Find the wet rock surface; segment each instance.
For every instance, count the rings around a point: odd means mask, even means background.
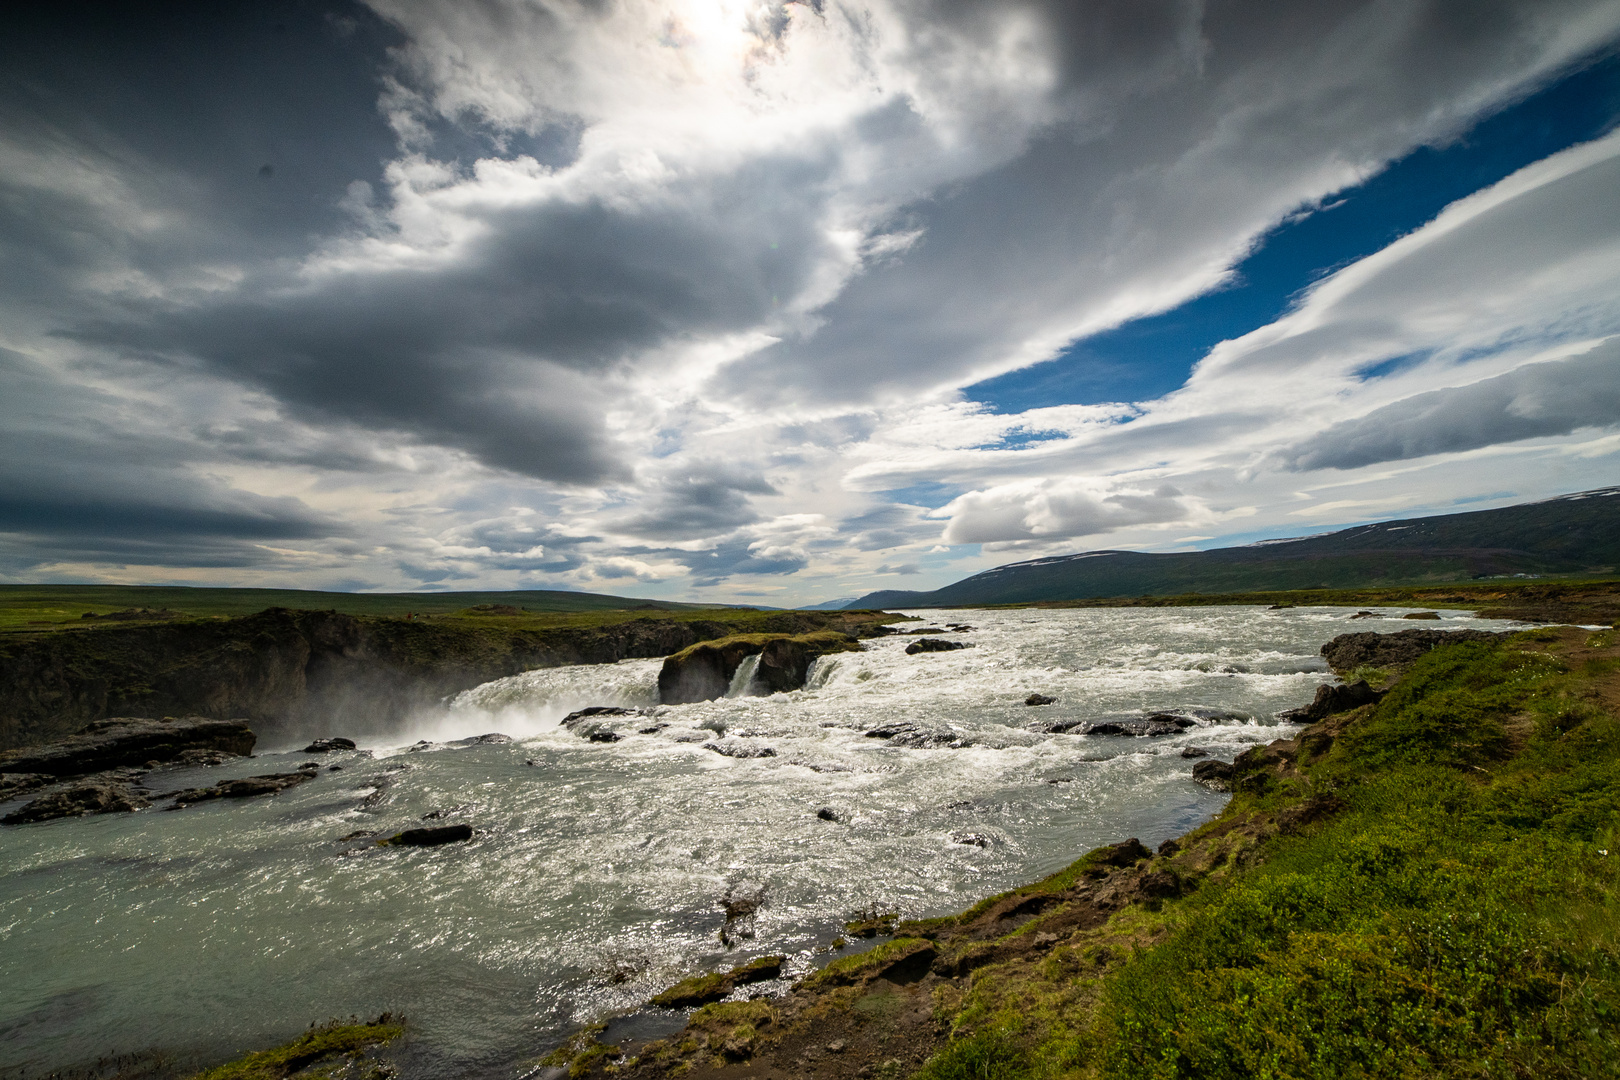
[[[885,740],[895,746],[917,749],[956,748],[970,745],[971,741],[947,726],[926,726],[907,721],[898,721],[872,728],[864,733],[865,737]]]
[[[83,779],[34,800],[0,820],[0,824],[16,825],[84,815],[134,811],[151,805],[151,799],[134,784],[144,773],[136,771],[107,773]]]
[[[302,753],[324,753],[336,751],[352,751],[358,748],[353,740],[341,737],[332,738],[316,739],[303,749]]]
[[[1038,693],[1032,693],[1024,700],[1024,705],[1032,707],[1050,705],[1056,703],[1057,699],[1054,697]]]
[[[93,722],[71,737],[49,745],[0,753],[0,773],[36,773],[62,777],[88,774],[115,768],[176,761],[189,750],[236,755],[250,755],[257,737],[244,720],[219,720],[196,716],[156,720],[143,718],[111,718]]]
[[[1204,760],[1193,767],[1192,774],[1194,781],[1214,791],[1221,792],[1230,791],[1235,767],[1230,763],[1217,760]]]
[[[387,846],[428,847],[471,840],[475,832],[470,824],[457,824],[447,826],[406,829],[378,843]]]
[[[316,771],[309,769],[302,769],[296,772],[268,774],[223,781],[210,787],[187,789],[158,797],[163,798],[172,797],[174,802],[168,809],[179,809],[196,803],[221,799],[240,799],[275,794],[313,778]]]
[[[753,759],[775,757],[777,753],[772,747],[736,740],[727,740],[718,742],[705,742],[702,747],[723,756],[740,759]]]

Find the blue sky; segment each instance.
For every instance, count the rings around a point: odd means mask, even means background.
[[[1420,146],[1360,184],[1330,194],[1317,208],[1308,208],[1258,238],[1256,251],[1235,265],[1231,281],[1169,311],[1144,317],[1076,341],[1055,358],[963,388],[966,396],[1007,414],[1060,403],[1087,404],[1155,398],[1181,387],[1195,363],[1219,342],[1237,337],[1275,320],[1302,291],[1327,273],[1373,253],[1434,218],[1445,206],[1553,153],[1605,134],[1620,116],[1620,60],[1611,56],[1584,67],[1479,120],[1462,134],[1435,146]]]
[[[932,588],[1007,561],[1099,548],[1170,550],[1308,533],[1369,520],[1511,503],[1614,483],[1620,444],[1620,138],[1620,8],[1603,0],[1301,0],[1287,17],[1226,4],[830,0],[816,6],[751,0],[300,2],[192,18],[119,6],[27,10],[0,51],[0,579],[401,589],[548,588],[787,606],[892,587]]]

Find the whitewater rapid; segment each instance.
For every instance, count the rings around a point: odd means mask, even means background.
[[[804,971],[847,918],[872,904],[920,917],[960,909],[979,897],[1056,870],[1092,847],[1133,836],[1152,846],[1211,817],[1226,799],[1191,782],[1187,746],[1224,759],[1287,733],[1274,719],[1331,679],[1318,648],[1338,632],[1410,628],[1397,616],[1351,622],[1348,609],[1205,608],[918,613],[931,625],[970,624],[963,651],[906,656],[907,636],[872,640],[865,650],[817,660],[805,690],[760,697],[742,671],[725,699],[690,705],[657,704],[657,660],[534,671],[473,688],[392,738],[320,760],[342,767],[274,797],[0,829],[0,1065],[36,1072],[150,1047],[204,1062],[276,1042],[329,1015],[404,1013],[411,1021],[409,1070],[413,1075],[509,1076],[577,1024],[635,1007],[684,974],[770,952],[790,955],[789,974]],[[1156,739],[1045,733],[1064,722],[1197,709],[1205,719],[1180,734]],[[153,775],[159,790],[290,768],[308,756],[272,745],[251,762]],[[353,832],[388,834],[424,822],[473,824],[473,842],[421,851],[376,847]],[[732,889],[764,890],[751,941],[723,947],[719,899]],[[596,704],[642,710],[603,721],[619,741],[590,741],[559,723],[568,712]],[[866,732],[899,723],[924,737],[882,740]],[[1441,627],[1500,625],[1449,614]],[[1051,706],[1024,706],[1031,692],[1058,698]],[[461,743],[494,731],[513,741]]]

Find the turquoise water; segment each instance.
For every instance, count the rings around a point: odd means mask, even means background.
[[[1283,734],[1272,714],[1303,703],[1329,675],[1317,650],[1338,632],[1410,628],[1398,619],[1349,621],[1345,609],[1201,609],[921,613],[934,625],[969,622],[971,650],[905,657],[905,637],[818,662],[806,691],[671,707],[656,706],[657,660],[539,671],[484,685],[359,754],[326,755],[319,778],[272,797],[0,829],[0,1067],[33,1073],[155,1047],[179,1061],[208,1063],[287,1039],[318,1019],[393,1011],[408,1016],[407,1075],[515,1076],[579,1024],[632,1008],[685,974],[771,952],[790,954],[789,982],[854,912],[876,902],[915,917],[943,913],[1065,865],[1087,849],[1133,835],[1155,845],[1217,813],[1225,798],[1192,784],[1182,746],[1200,745],[1223,759]],[[1192,707],[1224,708],[1242,716],[1159,739],[1038,734],[1032,722]],[[292,747],[263,746],[257,758],[215,768],[156,772],[148,781],[158,791],[290,768],[309,758]],[[342,838],[360,829],[388,833],[427,821],[473,823],[474,841],[435,849],[393,849]],[[591,703],[645,706],[652,715],[615,721],[622,741],[594,744],[556,725],[565,712]],[[728,950],[719,942],[720,898],[731,888],[766,890],[751,938]],[[907,720],[957,746],[903,747],[863,735],[873,725]],[[448,741],[497,730],[509,743],[443,746]],[[774,757],[726,757],[706,747],[769,749]],[[1033,690],[1059,697],[1058,705],[1029,709],[1021,703]],[[1451,615],[1440,627],[1500,625]]]

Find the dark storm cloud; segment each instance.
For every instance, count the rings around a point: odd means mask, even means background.
[[[760,474],[718,462],[696,460],[654,481],[648,494],[638,501],[636,512],[608,519],[612,530],[649,539],[690,540],[732,532],[739,527],[759,521],[761,516],[746,496],[776,494],[776,489]]]
[[[265,561],[264,543],[341,538],[350,530],[293,497],[269,497],[240,490],[196,467],[205,462],[198,446],[165,431],[134,431],[117,412],[117,401],[95,391],[66,384],[26,357],[0,348],[0,529],[10,562],[35,564],[75,559],[150,563],[159,565],[238,566]]]
[[[693,552],[671,550],[659,553],[687,566],[695,585],[706,587],[716,585],[734,575],[792,574],[810,564],[804,552],[784,550],[762,552],[755,541],[744,539],[727,539],[707,551]]]
[[[1569,360],[1529,364],[1502,375],[1460,387],[1418,394],[1331,427],[1282,455],[1287,467],[1297,471],[1326,468],[1351,469],[1378,463],[1474,449],[1532,438],[1566,435],[1582,428],[1620,425],[1620,341],[1611,341]]]
[[[843,544],[862,551],[884,550],[935,538],[940,530],[937,522],[921,520],[921,508],[895,504],[876,508],[863,514],[850,517],[840,522],[840,537]]]

